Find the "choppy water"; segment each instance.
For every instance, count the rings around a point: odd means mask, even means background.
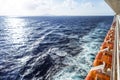
[[[97,51],[98,51],[101,43],[102,43],[105,36],[107,32],[110,27],[112,20],[113,17],[108,16],[100,17],[95,16],[93,17],[72,17],[68,16],[70,17],[0,17],[0,80],[84,80],[85,77],[90,69],[95,56]]]

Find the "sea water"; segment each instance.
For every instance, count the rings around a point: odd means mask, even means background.
[[[113,19],[113,16],[60,16],[50,16],[42,17],[44,16],[38,17],[40,16],[32,17],[7,17],[1,16],[0,19],[0,80],[84,80],[85,77],[91,68],[92,67],[92,63],[98,51],[100,46],[103,41],[106,34],[109,29]]]

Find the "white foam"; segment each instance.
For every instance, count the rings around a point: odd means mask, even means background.
[[[61,56],[66,56],[67,54],[67,52],[66,52],[62,50],[62,51],[58,49],[60,48],[53,48],[51,49],[50,50],[51,53],[55,53],[57,55],[63,57]]]
[[[30,56],[25,56],[19,59],[17,59],[20,63],[25,64],[27,60],[28,60],[32,57]]]
[[[40,33],[42,33],[46,32],[46,33],[39,38],[32,44],[29,46],[28,45],[28,50],[26,51],[31,51],[36,47],[43,41],[45,37],[55,31],[53,29],[54,26],[50,26],[52,27],[47,28]],[[61,26],[58,25],[57,27],[56,25],[54,29],[57,29]],[[51,31],[45,32],[48,30],[49,30]],[[52,30],[50,30],[51,28]]]
[[[101,43],[99,42],[99,38],[100,39],[98,35],[100,35],[103,33],[101,31],[100,34],[99,33],[100,28],[98,31],[98,28],[95,28],[95,30],[90,32],[90,33],[82,38],[80,38],[80,42],[83,41],[84,41],[86,42],[81,44],[83,45],[81,45],[83,49],[78,55],[73,57],[73,56],[68,55],[66,56],[64,61],[62,62],[68,66],[66,67],[65,67],[54,76],[53,75],[53,80],[84,80],[83,77],[87,75],[88,71],[91,69],[92,61],[91,59],[95,56],[91,56],[91,54],[96,54],[99,49],[99,47]],[[73,65],[75,68],[72,72],[70,69],[72,69]],[[91,38],[93,37],[96,36],[96,39]],[[79,72],[79,70],[84,70],[81,72]]]

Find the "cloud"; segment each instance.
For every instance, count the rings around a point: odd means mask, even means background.
[[[103,14],[103,10],[106,13],[112,13],[112,11],[108,8],[110,7],[106,6],[105,2],[102,1],[100,2],[88,0],[0,0],[0,15],[29,15],[27,16],[32,15],[43,15],[47,14],[52,15],[85,15],[94,14],[92,15],[97,14]],[[103,8],[105,9],[100,9]]]
[[[74,0],[64,0],[64,3],[63,1],[62,6],[67,7],[72,9],[73,8],[77,8],[75,7],[79,4]]]
[[[93,6],[92,2],[83,2],[85,3],[81,3],[80,6],[82,8],[93,8]]]
[[[92,2],[87,2],[89,1],[85,2],[84,1],[80,3],[75,0],[64,0],[64,2],[60,4],[56,5],[54,5],[54,7],[51,12],[53,13],[51,14],[64,15],[85,15],[83,14],[87,15],[89,11],[90,13],[94,8],[94,6]]]
[[[0,15],[40,15],[44,14],[49,10],[49,6],[50,6],[52,0],[0,0]]]
[[[9,15],[16,14],[14,15],[20,14],[25,12],[24,5],[24,1],[23,0],[19,1],[15,0],[0,0],[0,14],[8,15],[9,13]]]

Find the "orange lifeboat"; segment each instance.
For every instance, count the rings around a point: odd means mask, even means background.
[[[114,32],[115,34],[114,30],[110,30],[107,34],[104,40],[104,41],[111,40],[113,41],[114,39]]]
[[[102,64],[105,63],[105,67],[106,69],[111,68],[112,59],[112,55],[110,55],[106,54],[101,56],[101,53],[99,57],[101,57],[101,59],[99,58],[100,59],[95,59],[93,63],[93,66],[97,66]]]
[[[113,55],[111,54],[113,53],[108,50],[101,50],[103,51],[99,51],[96,56],[95,59],[101,59],[103,55]]]
[[[116,22],[115,20],[112,24],[112,28],[115,28],[116,24]]]
[[[102,50],[106,48],[110,48],[108,49],[112,50],[114,46],[114,42],[112,41],[107,41],[103,42],[100,48],[100,50]]]
[[[95,70],[91,70],[86,77],[85,80],[110,80],[110,76],[106,74],[105,73],[107,72],[108,68],[111,69],[112,65],[112,52],[114,45],[114,36],[115,38],[114,34],[115,36],[115,31],[116,21],[114,21],[111,28],[110,29],[107,34],[105,38],[103,43],[102,44],[100,48],[100,50],[97,54],[93,63],[94,68],[95,67],[99,66],[97,67],[101,67],[98,65],[100,65],[104,64],[102,68],[102,69]],[[104,71],[104,74],[103,72],[101,71]]]
[[[114,38],[114,33],[116,32],[108,32],[106,36],[106,37],[110,36]]]
[[[97,70],[91,70],[86,77],[85,80],[110,80],[110,76],[101,72],[100,72]]]
[[[107,35],[104,40],[104,42],[109,40],[114,41],[114,36],[112,35]]]

